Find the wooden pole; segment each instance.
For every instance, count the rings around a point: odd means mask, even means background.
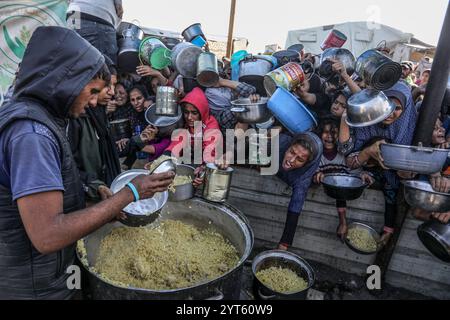
[[[234,26],[235,14],[236,0],[231,0],[231,5],[229,22],[228,37],[227,47],[226,56],[228,58],[230,58],[232,54],[233,40],[233,32]]]

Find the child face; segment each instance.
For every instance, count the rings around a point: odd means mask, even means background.
[[[438,145],[442,144],[446,142],[445,134],[445,130],[443,126],[442,125],[442,121],[441,123],[440,119],[437,119],[433,132],[432,137],[432,144],[434,145]]]
[[[330,110],[332,114],[336,117],[341,118],[347,106],[347,102],[346,98],[342,95],[339,95],[333,103]]]
[[[321,136],[322,141],[323,145],[326,150],[333,150],[336,146],[336,142],[338,138],[338,129],[334,126],[327,124],[324,128],[323,132]]]

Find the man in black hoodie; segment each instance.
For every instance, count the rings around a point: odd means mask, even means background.
[[[38,27],[34,33],[28,45],[21,65],[12,99],[0,109],[0,299],[69,299],[76,293],[68,289],[66,282],[69,276],[66,272],[68,266],[74,264],[76,241],[117,217],[123,208],[134,200],[149,198],[156,192],[165,191],[173,179],[173,173],[137,177],[132,182],[132,186],[123,189],[112,197],[85,210],[82,189],[77,168],[74,162],[65,131],[68,117],[77,117],[82,114],[89,101],[94,103],[98,94],[109,81],[110,76],[100,52],[73,31],[63,27]]]

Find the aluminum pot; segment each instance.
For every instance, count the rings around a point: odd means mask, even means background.
[[[131,227],[138,227],[147,225],[155,221],[159,217],[161,210],[168,200],[168,191],[157,193],[151,198],[141,200],[128,204],[123,210],[126,215],[126,219],[119,221],[122,223]],[[138,169],[134,169],[123,172],[115,178],[111,185],[111,190],[114,194],[123,189],[126,185],[128,183],[136,177],[140,175],[147,175],[150,173],[146,170]]]
[[[431,184],[425,181],[403,181],[405,188],[405,199],[408,204],[412,207],[417,207],[430,212],[446,212],[450,211],[450,194],[437,192],[432,188]]]
[[[181,42],[173,48],[171,57],[172,61],[172,65],[183,77],[192,78],[196,77],[197,71],[197,61],[201,53],[203,52],[202,49],[188,42]]]
[[[187,288],[171,290],[152,290],[139,288],[118,286],[102,279],[91,267],[95,267],[99,247],[102,239],[110,233],[113,228],[122,227],[119,223],[107,224],[83,239],[87,255],[83,256],[81,252],[77,249],[77,256],[88,275],[90,289],[94,300],[109,300],[113,299],[126,300],[194,300],[206,299],[217,300],[221,299],[234,300],[239,299],[243,266],[252,251],[254,239],[252,230],[247,219],[240,211],[229,205],[211,203],[199,198],[194,198],[183,202],[169,202],[163,209],[160,217],[161,221],[168,219],[179,220],[203,228],[213,226],[221,234],[237,249],[240,259],[237,265],[231,270],[216,279]]]
[[[196,23],[191,25],[182,31],[182,33],[181,33],[184,39],[188,42],[190,42],[198,36],[202,36],[205,40],[206,38],[202,30],[201,25],[200,23]]]
[[[277,59],[278,66],[282,66],[292,62],[300,63],[300,55],[298,51],[287,49],[289,50],[283,50],[275,52],[272,56]]]
[[[243,123],[253,124],[266,122],[272,117],[272,113],[270,111],[267,107],[268,98],[263,97],[257,102],[253,102],[248,98],[242,98],[231,102],[232,107],[231,110],[235,116],[238,122]]]
[[[230,190],[233,170],[230,166],[225,170],[220,170],[216,165],[212,163],[207,163],[206,168],[205,179],[203,193],[203,198],[213,202],[224,202],[227,200]]]
[[[178,115],[178,99],[176,89],[172,87],[162,86],[157,87],[156,100],[156,109],[155,111],[156,115],[160,115],[169,116],[173,117]]]
[[[239,63],[239,78],[246,76],[264,76],[268,73],[273,69],[273,63],[264,57],[258,56],[249,55]]]
[[[241,82],[249,84],[256,88],[256,93],[263,97],[265,97],[268,95],[264,86],[264,76],[254,75],[249,75],[245,76],[239,77],[238,81]]]
[[[384,93],[382,92],[371,89],[366,89],[351,96],[347,102],[347,116],[346,121],[349,126],[356,127],[367,127],[382,122],[392,114],[395,110],[395,105],[391,103]]]
[[[367,85],[377,90],[386,90],[390,88],[400,80],[402,73],[402,69],[400,64],[391,60],[390,58],[377,50],[373,49],[365,52],[360,56],[358,58],[355,67],[355,71],[364,81]]]
[[[137,38],[126,37],[118,40],[118,44],[119,50],[117,60],[118,58],[118,67],[122,72],[131,73],[136,73],[136,67],[140,65],[139,50],[141,40]]]
[[[176,186],[174,186],[176,192],[169,191],[169,201],[184,201],[193,198],[195,191],[194,187],[192,183],[187,183],[187,184]],[[177,175],[184,176],[190,176],[193,182],[195,178],[194,171],[195,169],[192,167],[187,165],[181,164],[182,165],[177,165],[176,169]]]
[[[382,144],[380,147],[385,166],[391,169],[404,171],[408,171],[423,174],[433,174],[441,171],[449,155],[449,151],[444,149],[429,148],[418,146],[408,146],[392,144]]]
[[[326,194],[333,199],[349,201],[354,200],[360,198],[367,186],[360,177],[352,175],[342,174],[328,174],[327,176],[326,174],[322,183]]]
[[[314,284],[315,280],[315,273],[312,267],[301,257],[291,252],[278,250],[263,251],[255,257],[252,262],[252,271],[254,278],[254,286],[255,296],[263,300],[306,300],[308,291]],[[308,287],[304,290],[298,292],[284,293],[277,292],[268,287],[257,278],[256,274],[260,271],[271,267],[279,267],[288,268],[294,271],[308,283]]]
[[[344,66],[348,75],[351,76],[353,75],[355,66],[355,58],[353,54],[349,50],[345,49],[337,48],[331,48],[325,50],[323,54],[321,55],[319,73],[322,78],[326,79],[330,79],[335,73],[332,69],[333,62],[330,60],[336,60],[341,62]]]
[[[219,82],[218,64],[216,56],[212,53],[208,52],[204,52],[199,55],[197,62],[197,82],[202,86],[206,87],[206,88],[215,86]]]
[[[116,32],[117,32],[117,36],[119,39],[127,37],[133,37],[141,40],[143,39],[145,35],[143,30],[137,25],[129,22],[126,22],[122,21],[119,25]]]
[[[450,263],[450,223],[444,224],[433,218],[418,227],[417,232],[419,238],[423,244],[433,255],[439,259],[444,262]]]
[[[289,91],[292,91],[297,88],[300,84],[304,82],[305,78],[305,74],[302,67],[299,63],[291,62],[283,66],[270,72],[264,76],[264,86],[267,92],[268,96],[272,96],[279,86]]]
[[[183,122],[182,117],[182,113],[181,108],[182,107],[178,106],[178,112],[177,116],[172,117],[166,116],[160,116],[156,114],[156,105],[154,104],[148,108],[145,113],[145,117],[147,122],[152,125],[158,128],[159,132],[158,134],[163,137],[170,136],[174,130],[180,128]]]
[[[114,138],[115,142],[121,139],[130,138],[131,138],[132,135],[131,124],[129,119],[121,119],[113,121],[110,122],[111,128],[111,134]]]

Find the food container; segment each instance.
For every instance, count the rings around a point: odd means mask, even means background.
[[[168,200],[168,191],[157,193],[151,198],[145,199],[130,203],[123,210],[126,215],[126,219],[119,221],[127,226],[136,227],[145,226],[155,221],[159,216],[161,210]],[[115,194],[125,187],[127,183],[128,183],[136,177],[140,175],[148,175],[149,173],[147,170],[137,169],[126,171],[117,176],[111,184],[111,191]]]
[[[172,62],[172,66],[184,77],[189,78],[195,78],[197,71],[197,62],[199,55],[203,52],[202,49],[188,42],[183,42],[176,45],[173,49],[171,58]]]
[[[279,67],[286,65],[287,63],[294,62],[299,63],[300,61],[300,53],[297,51],[287,49],[289,50],[283,50],[275,52],[272,56],[277,59],[277,63]]]
[[[219,169],[216,165],[212,163],[207,163],[206,168],[205,179],[203,193],[203,197],[208,200],[214,202],[224,202],[227,200],[230,190],[231,184],[232,174],[234,170],[230,167],[224,170]]]
[[[272,96],[278,87],[281,87],[289,91],[295,90],[305,79],[305,74],[300,64],[298,63],[291,62],[283,66],[268,73],[264,78],[264,86],[269,96]]]
[[[248,55],[247,57],[240,61],[239,66],[239,78],[246,76],[264,76],[268,73],[273,69],[273,63],[268,59],[262,56],[258,56]]]
[[[417,233],[420,240],[427,249],[436,257],[442,261],[448,263],[450,262],[450,223],[444,224],[433,218],[418,227]]]
[[[324,188],[326,194],[330,197],[337,200],[343,200],[348,201],[355,200],[360,198],[367,186],[360,177],[352,175],[342,174],[327,174],[324,178],[322,184]]]
[[[319,73],[320,76],[325,79],[329,79],[336,73],[332,69],[333,62],[330,60],[336,60],[342,63],[345,68],[348,75],[351,76],[353,75],[355,66],[355,58],[353,54],[347,49],[336,48],[325,49],[325,52],[321,55]]]
[[[151,65],[151,56],[155,49],[160,48],[166,48],[162,41],[156,38],[152,37],[146,37],[141,41],[139,49],[139,53],[141,60],[147,64],[147,65]]]
[[[315,273],[312,267],[301,257],[291,252],[278,250],[263,251],[255,257],[252,262],[252,271],[254,278],[254,286],[255,296],[263,300],[306,300],[308,291],[314,284],[315,280]],[[288,268],[295,272],[308,283],[308,287],[304,290],[298,292],[284,293],[277,292],[268,287],[257,278],[256,275],[259,271],[271,267],[277,267]]]
[[[347,36],[341,32],[337,30],[333,29],[325,39],[323,43],[320,45],[321,49],[325,51],[326,50],[330,48],[340,48],[344,45],[347,40]]]
[[[425,181],[401,181],[404,185],[405,189],[405,199],[408,204],[412,207],[420,208],[429,212],[446,212],[450,211],[450,194],[437,192],[432,188],[431,184]]]
[[[184,201],[190,199],[194,197],[195,190],[192,182],[178,186],[174,186],[176,192],[169,191],[169,201]],[[194,168],[190,166],[181,164],[183,165],[177,165],[176,169],[177,175],[186,176],[190,176],[193,182],[195,178],[194,172]]]
[[[267,107],[267,103],[268,99],[263,97],[257,102],[253,102],[248,98],[242,98],[231,102],[232,107],[231,110],[235,116],[237,121],[241,123],[246,123],[251,124],[262,123],[268,121],[272,117],[272,113],[270,111]]]
[[[206,38],[202,30],[201,24],[200,23],[196,23],[191,25],[182,31],[182,33],[181,33],[183,37],[187,42],[191,42],[193,40],[198,36],[202,36],[205,40]]]
[[[373,89],[366,89],[351,96],[347,102],[347,115],[346,122],[349,126],[356,127],[367,127],[382,122],[392,114],[395,110],[395,105],[391,103],[384,93]]]
[[[357,228],[367,230],[376,242],[378,243],[381,239],[380,235],[376,232],[376,230],[369,226],[365,224],[357,222],[353,222],[348,225],[348,231],[352,229]],[[376,253],[377,252],[383,247],[377,245],[377,249],[374,251],[366,251],[359,248],[353,245],[347,237],[345,237],[344,241],[347,246],[353,251],[359,254],[367,255],[371,255]]]
[[[215,86],[219,82],[218,64],[216,56],[212,53],[208,52],[204,52],[199,55],[197,62],[197,82],[202,86],[206,87],[206,88]]]
[[[132,135],[131,124],[129,119],[121,119],[113,121],[110,122],[111,128],[111,134],[114,138],[115,142],[121,139],[130,138],[131,138]]]
[[[390,169],[413,172],[423,174],[433,174],[441,171],[449,155],[449,151],[445,149],[428,148],[419,146],[408,146],[393,144],[381,144],[380,148],[382,157],[384,161],[384,165]]]
[[[178,115],[178,101],[176,89],[172,87],[162,86],[157,87],[156,100],[156,115],[170,116],[172,117]]]
[[[156,114],[156,105],[154,104],[148,108],[145,112],[145,117],[147,122],[152,125],[158,128],[158,132],[159,136],[163,137],[170,136],[174,130],[180,128],[183,122],[182,117],[182,113],[181,108],[182,107],[178,106],[178,112],[177,116],[161,116]]]

